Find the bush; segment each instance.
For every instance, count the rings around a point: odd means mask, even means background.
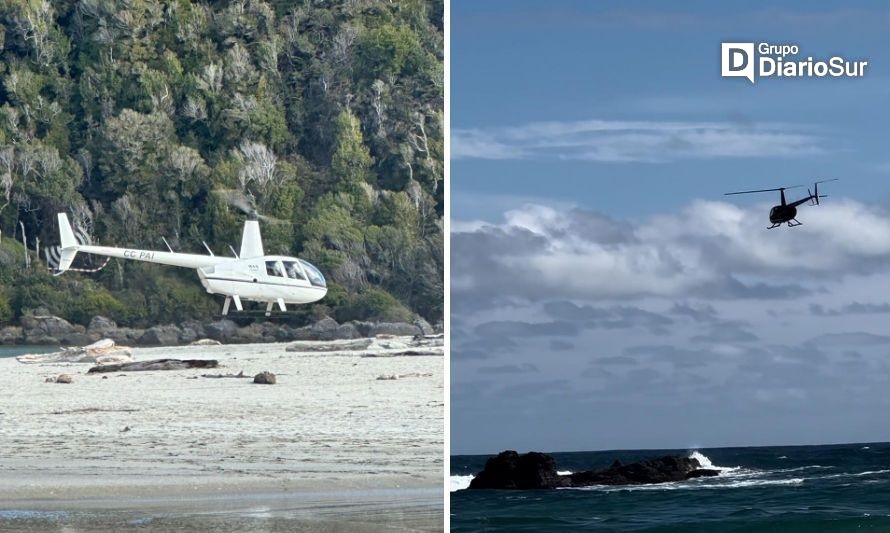
[[[380,322],[410,322],[414,315],[400,302],[386,291],[376,288],[369,288],[357,294],[353,294],[346,297],[344,302],[338,306],[335,317],[337,321],[342,322],[352,320],[368,320]]]

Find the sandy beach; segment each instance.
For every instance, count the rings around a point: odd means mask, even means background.
[[[55,527],[78,530],[154,526],[159,529],[198,529],[283,531],[306,528],[334,531],[383,529],[432,530],[442,529],[443,473],[443,357],[434,355],[402,356],[375,343],[367,349],[324,352],[286,351],[283,344],[271,344],[138,348],[131,350],[136,361],[164,358],[220,360],[220,368],[87,374],[90,363],[23,364],[12,358],[0,358],[0,529],[29,531]],[[254,374],[268,370],[277,375],[276,385],[255,385],[251,379],[201,377],[206,374]],[[60,373],[73,376],[71,384],[45,382]]]

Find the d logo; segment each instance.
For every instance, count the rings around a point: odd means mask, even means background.
[[[722,64],[721,76],[726,77],[745,77],[754,83],[754,43],[721,43],[721,66]]]

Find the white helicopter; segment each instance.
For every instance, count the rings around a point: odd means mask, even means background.
[[[266,316],[270,315],[276,302],[282,312],[287,311],[286,304],[304,304],[318,301],[326,295],[327,290],[325,278],[318,269],[307,261],[292,257],[268,255],[264,253],[258,220],[245,220],[240,251],[236,257],[215,256],[205,242],[209,255],[170,252],[100,246],[79,242],[74,233],[65,213],[58,213],[61,243],[55,275],[60,275],[69,269],[78,252],[196,269],[201,282],[208,293],[226,295],[221,315],[227,315],[232,301],[239,312],[243,310],[242,300],[266,302]]]

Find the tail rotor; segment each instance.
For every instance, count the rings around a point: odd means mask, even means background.
[[[818,181],[814,182],[814,189],[811,194],[808,188],[808,193],[810,194],[811,200],[812,205],[820,205],[819,198],[826,198],[828,195],[820,195],[818,189],[818,184],[823,183],[839,180],[836,178],[832,178],[834,179],[830,179]]]

